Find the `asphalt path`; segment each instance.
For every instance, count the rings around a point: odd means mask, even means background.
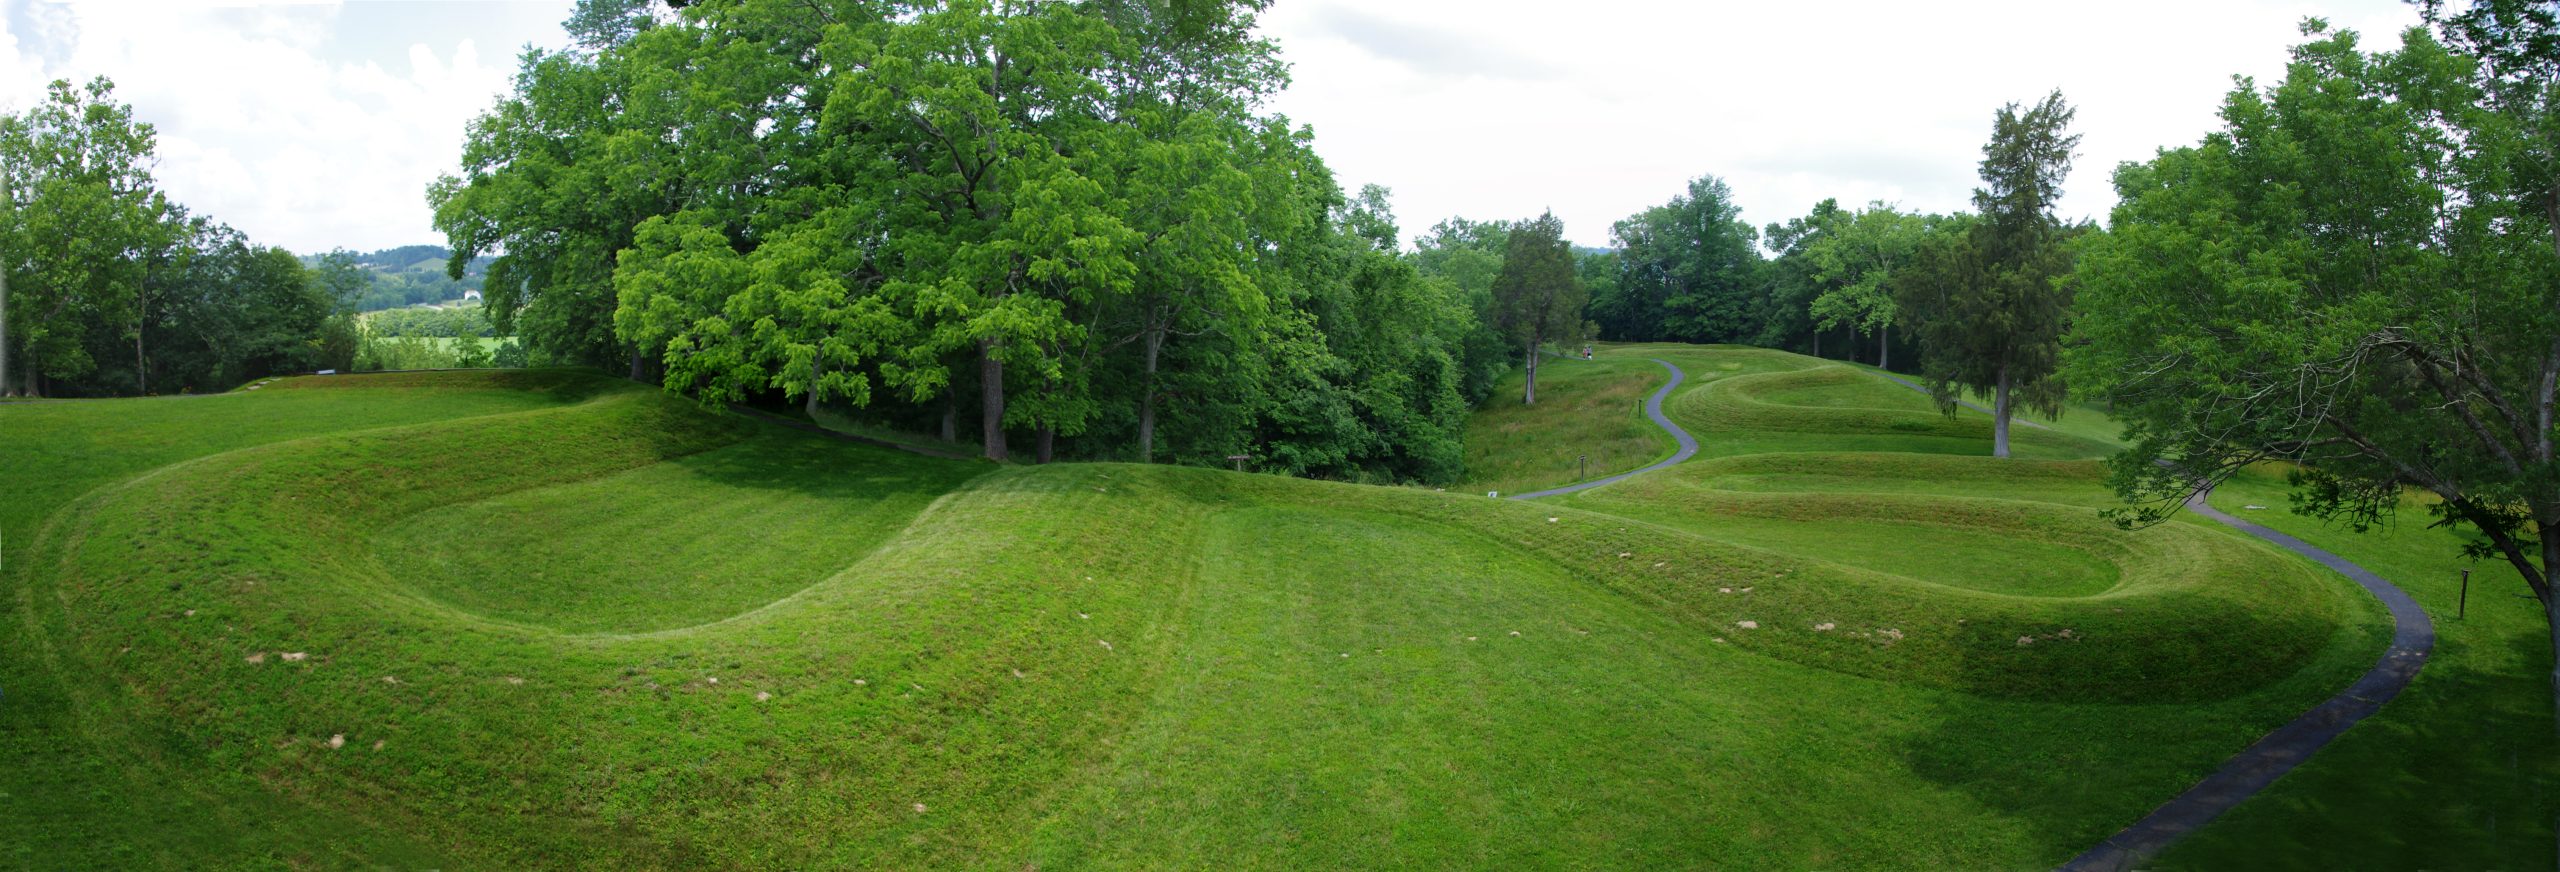
[[[2266,787],[2399,694],[2423,668],[2436,638],[2431,618],[2402,590],[2369,570],[2296,538],[2219,511],[2208,504],[2209,489],[2190,496],[2186,509],[2323,565],[2349,578],[2387,606],[2394,623],[2394,637],[2384,655],[2353,684],[2258,740],[2206,778],[2130,826],[2058,867],[2069,872],[2138,869],[2179,839],[2201,828]],[[1925,387],[1886,372],[1879,375],[1926,394]],[[2031,420],[2013,418],[2013,422],[2050,430]],[[1969,401],[1965,406],[1986,411]]]
[[[1648,358],[1669,371],[1671,379],[1649,397],[1644,406],[1645,413],[1653,422],[1674,437],[1679,448],[1670,457],[1640,468],[1594,480],[1540,491],[1513,495],[1511,499],[1530,499],[1567,494],[1619,482],[1637,475],[1680,463],[1695,455],[1699,447],[1695,437],[1663,415],[1662,406],[1665,399],[1685,381],[1685,372],[1667,360]]]

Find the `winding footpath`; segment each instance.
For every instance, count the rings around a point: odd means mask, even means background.
[[[1685,381],[1685,372],[1670,362],[1656,358],[1647,358],[1669,370],[1670,380],[1648,398],[1644,406],[1645,413],[1653,422],[1675,438],[1678,448],[1670,457],[1638,469],[1568,486],[1515,495],[1510,499],[1531,499],[1572,493],[1614,483],[1644,473],[1681,463],[1695,455],[1699,447],[1696,438],[1664,416],[1662,405],[1666,398]]]
[[[2436,639],[2431,619],[2405,592],[2367,569],[2294,537],[2222,512],[2208,504],[2209,491],[2190,496],[2186,509],[2321,564],[2354,581],[2387,607],[2395,624],[2392,642],[2382,657],[2353,684],[2258,740],[2204,779],[2128,827],[2057,867],[2066,872],[2136,869],[2180,839],[2252,797],[2399,694],[2422,669]],[[1671,379],[1645,402],[1646,416],[1674,437],[1680,447],[1671,457],[1638,469],[1574,485],[1515,495],[1511,499],[1532,499],[1592,489],[1685,461],[1697,453],[1696,438],[1663,415],[1662,404],[1685,380],[1685,373],[1667,360],[1651,359],[1671,372]],[[1880,371],[1877,375],[1924,394],[1928,389],[1902,377]],[[2053,429],[2033,420],[2013,417],[2013,422],[2037,429]],[[1958,401],[1970,409],[1991,413],[1977,403]]]
[[[2394,639],[2382,657],[2353,684],[2257,741],[2200,782],[2130,826],[2057,867],[2066,872],[2136,869],[2176,842],[2265,788],[2404,690],[2423,667],[2436,638],[2431,619],[2405,592],[2368,570],[2292,536],[2231,516],[2208,505],[2208,490],[2189,497],[2186,509],[2323,565],[2356,582],[2387,607],[2394,621]],[[1925,394],[1927,388],[1887,372],[1878,375]],[[2040,429],[2052,429],[2031,419],[2013,418],[2014,422]],[[1975,403],[1959,401],[1971,409],[1990,412]]]

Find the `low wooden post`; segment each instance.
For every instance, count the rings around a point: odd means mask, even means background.
[[[2471,575],[2471,570],[2467,568],[2461,571],[2461,582],[2460,597],[2458,601],[2458,620],[2467,619],[2467,599],[2468,581]]]
[[[1578,461],[1580,465],[1580,472],[1577,481],[1588,478],[1588,456],[1585,454],[1578,457]]]

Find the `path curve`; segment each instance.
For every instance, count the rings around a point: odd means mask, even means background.
[[[1644,473],[1680,463],[1696,455],[1699,445],[1693,436],[1667,418],[1662,411],[1662,404],[1669,395],[1685,381],[1685,372],[1668,361],[1656,358],[1647,358],[1669,370],[1671,379],[1649,397],[1644,406],[1645,413],[1653,422],[1674,437],[1678,446],[1674,454],[1665,459],[1637,469],[1586,482],[1523,494],[1512,495],[1511,499],[1530,499],[1572,493],[1614,483]]]
[[[2354,581],[2388,608],[2394,623],[2393,641],[2382,657],[2353,684],[2270,733],[2224,763],[2218,770],[2128,827],[2056,868],[2070,872],[2137,869],[2171,845],[2253,796],[2400,693],[2422,669],[2436,640],[2431,618],[2405,592],[2367,569],[2294,537],[2222,512],[2208,504],[2208,490],[2192,495],[2184,504],[2188,510],[2326,566]],[[1879,375],[1926,394],[1924,387],[1889,373]],[[2012,419],[2031,426],[2044,426],[2024,419]]]

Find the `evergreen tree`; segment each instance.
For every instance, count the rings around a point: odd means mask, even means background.
[[[1538,358],[1544,342],[1576,340],[1587,295],[1577,276],[1571,246],[1563,237],[1562,223],[1550,211],[1537,219],[1516,225],[1509,233],[1503,264],[1492,288],[1496,324],[1522,346],[1525,378],[1524,404],[1534,404]]]
[[[1962,391],[1988,393],[1994,398],[1994,457],[2008,457],[2011,418],[2017,403],[2058,415],[2065,390],[2058,370],[2071,297],[2062,279],[2072,267],[2069,239],[2078,229],[2064,226],[2052,212],[2080,137],[2065,132],[2075,112],[2056,90],[2031,109],[2013,103],[1999,110],[1980,167],[1984,186],[1975,190],[1974,203],[1979,215],[1966,234],[1940,234],[1921,246],[1896,284],[1897,303],[1918,326],[1923,372],[1940,407],[1952,416]]]

